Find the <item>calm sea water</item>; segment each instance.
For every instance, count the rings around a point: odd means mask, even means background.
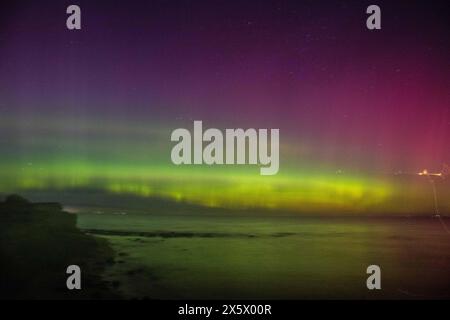
[[[385,298],[421,299],[426,298],[450,298],[450,236],[445,230],[438,219],[426,218],[359,219],[353,218],[290,218],[222,217],[155,216],[142,214],[102,213],[78,213],[78,225],[84,229],[95,229],[94,234],[107,238],[116,252],[116,263],[109,267],[104,276],[126,298],[200,299],[205,298],[265,299],[366,298],[370,299]],[[369,291],[366,286],[366,268],[374,264],[381,267],[381,290]]]

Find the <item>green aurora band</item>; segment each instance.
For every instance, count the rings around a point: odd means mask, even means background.
[[[155,197],[196,204],[208,207],[218,207],[238,209],[259,208],[313,213],[317,212],[329,214],[387,213],[402,212],[432,213],[433,209],[428,182],[423,179],[401,180],[392,175],[375,175],[333,170],[331,166],[317,169],[310,165],[298,165],[285,151],[294,147],[283,145],[280,151],[280,172],[273,176],[259,176],[259,167],[247,165],[197,166],[193,165],[175,166],[170,162],[170,131],[165,127],[145,126],[142,122],[132,126],[121,127],[112,122],[105,121],[101,124],[70,118],[71,127],[63,126],[59,120],[42,121],[35,118],[32,125],[24,126],[24,119],[20,124],[20,134],[17,120],[4,121],[3,130],[13,130],[19,138],[13,149],[8,149],[8,144],[3,146],[5,152],[0,163],[0,193],[40,190],[95,189],[115,195],[132,195],[145,198]],[[448,201],[440,204],[443,211],[450,207]],[[441,199],[450,199],[439,193]],[[439,190],[449,189],[438,185]]]

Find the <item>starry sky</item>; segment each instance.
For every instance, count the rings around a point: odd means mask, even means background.
[[[429,181],[413,174],[425,169],[439,173],[443,165],[450,162],[450,84],[449,17],[445,1],[376,1],[382,11],[382,30],[370,31],[366,28],[366,9],[373,1],[132,1],[81,1],[7,1],[0,4],[0,193],[48,190],[48,200],[57,200],[59,190],[98,190],[116,196],[131,194],[143,198],[158,197],[212,207],[288,209],[301,212],[342,213],[373,213],[412,212],[429,213],[433,211]],[[181,127],[192,129],[193,120],[202,120],[205,128],[280,128],[280,172],[274,176],[259,176],[259,166],[174,166],[170,159],[170,132]],[[81,7],[83,29],[69,32],[66,27],[66,6],[75,3]],[[436,183],[441,209],[450,213],[450,186],[447,179],[439,178]]]

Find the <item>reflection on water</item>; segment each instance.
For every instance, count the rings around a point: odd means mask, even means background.
[[[422,219],[400,218],[391,219],[301,218],[209,217],[166,217],[132,214],[124,215],[79,213],[78,225],[99,236],[107,238],[117,253],[116,262],[104,275],[125,297],[134,298],[261,298],[288,299],[313,298],[450,298],[450,237],[437,219],[426,218]],[[366,268],[373,264],[380,265],[382,273],[382,291],[369,291],[366,287]]]

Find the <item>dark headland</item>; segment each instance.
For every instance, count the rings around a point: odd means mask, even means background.
[[[108,283],[102,280],[101,275],[107,265],[114,263],[114,253],[105,240],[88,235],[79,230],[76,225],[77,216],[63,211],[62,206],[57,203],[32,203],[17,195],[10,195],[0,204],[0,299],[107,299],[116,297]],[[77,265],[81,268],[82,290],[68,290],[66,286],[67,277],[66,270],[69,265]]]

